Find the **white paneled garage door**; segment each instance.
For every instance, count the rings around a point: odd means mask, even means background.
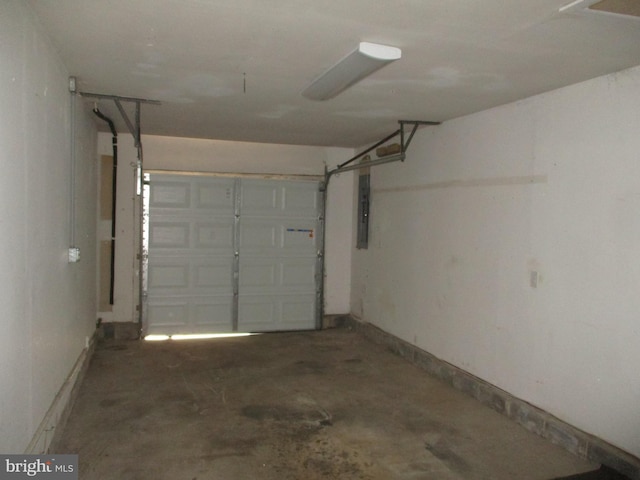
[[[159,174],[149,174],[145,213],[145,260],[143,289],[144,295],[143,309],[145,334],[160,334],[252,332],[314,329],[319,322],[322,281],[321,196],[318,181],[286,180]]]

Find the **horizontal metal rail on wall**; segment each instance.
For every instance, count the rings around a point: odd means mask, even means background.
[[[400,128],[378,142],[338,166],[334,169],[326,172],[325,177],[325,189],[332,175],[348,171],[400,161],[404,161],[406,157],[406,152],[413,138],[418,127],[426,125],[440,125],[442,122],[410,120],[398,120]],[[370,152],[380,146],[394,138],[400,134],[400,153],[396,155],[380,158],[375,160],[371,160],[357,164],[350,165],[355,161],[363,157]],[[412,128],[407,139],[404,127],[411,124]]]
[[[351,165],[338,169],[328,172],[329,175],[370,167],[400,161],[404,161],[406,157],[406,154],[402,153],[400,154],[394,155],[364,162],[360,164]]]
[[[296,174],[283,174],[261,173],[246,173],[224,172],[187,171],[164,169],[145,169],[145,173],[156,174],[166,174],[188,176],[196,176],[230,178],[251,178],[260,179],[310,181],[317,182],[324,180],[324,175]]]

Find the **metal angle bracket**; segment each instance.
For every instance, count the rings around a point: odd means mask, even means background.
[[[440,125],[442,122],[427,121],[405,120],[399,120],[398,123],[400,124],[401,150],[402,153],[405,153],[409,146],[418,127],[427,125],[429,126]],[[405,125],[412,125],[413,127],[409,136],[405,141]]]
[[[371,146],[330,171],[326,171],[325,175],[326,179],[322,188],[326,188],[329,180],[332,175],[347,171],[399,161],[403,161],[406,157],[406,152],[419,126],[432,125],[440,125],[442,122],[411,120],[398,120],[400,128]],[[380,158],[376,160],[369,161],[364,164],[349,165],[352,163],[383,144],[399,135],[400,137],[400,153],[392,156]],[[405,131],[406,126],[412,126],[410,133]]]
[[[136,148],[140,148],[141,144],[140,110],[141,104],[161,105],[160,101],[141,98],[127,97],[86,92],[79,92],[82,97],[102,99],[113,100],[121,115],[129,131],[133,136]],[[130,102],[135,103],[135,125],[130,119],[123,107],[121,102]]]

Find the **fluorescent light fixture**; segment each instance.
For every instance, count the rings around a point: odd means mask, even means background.
[[[361,42],[356,50],[352,52],[320,76],[308,87],[301,93],[304,97],[314,100],[327,100],[332,98],[389,63],[401,58],[401,49],[389,46],[366,42]]]

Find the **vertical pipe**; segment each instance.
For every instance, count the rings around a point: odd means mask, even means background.
[[[113,128],[112,145],[113,156],[112,179],[112,212],[111,219],[112,223],[111,228],[111,243],[110,266],[110,290],[109,297],[110,305],[114,305],[115,275],[115,259],[116,237],[116,229],[117,201],[116,197],[117,193],[117,175],[118,159],[117,134]]]
[[[108,124],[112,134],[112,149],[113,155],[112,178],[112,191],[111,214],[111,241],[110,264],[110,280],[109,301],[110,305],[114,305],[115,273],[115,257],[116,239],[117,189],[117,171],[118,161],[117,138],[117,133],[113,121],[102,113],[96,106],[93,110],[94,114]]]
[[[143,186],[143,152],[141,140],[141,130],[140,101],[136,102],[135,121],[135,144],[137,148],[138,157],[137,164],[137,183],[136,187],[137,191],[138,215],[139,215],[138,222],[139,233],[138,238],[138,256],[139,260],[138,285],[138,300],[139,304],[138,313],[138,328],[140,337],[145,327],[143,322],[145,313],[144,280],[143,270],[145,266],[144,251],[144,209]]]
[[[69,77],[70,103],[70,161],[69,200],[69,248],[75,248],[76,238],[76,187],[75,183],[76,179],[76,82],[75,77]]]

